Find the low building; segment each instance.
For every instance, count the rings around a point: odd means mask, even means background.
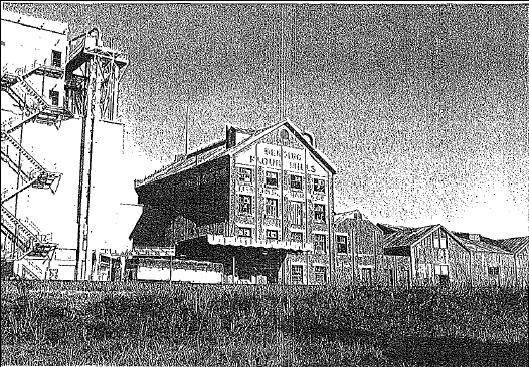
[[[450,284],[457,285],[469,285],[471,280],[471,251],[463,245],[461,240],[441,225],[431,225],[418,228],[409,228],[384,225],[378,225],[386,234],[383,240],[384,262],[382,267],[387,275],[391,284],[398,285],[446,285]]]
[[[350,212],[335,214],[334,228],[335,232],[336,266],[336,273],[337,281],[342,283],[373,284],[387,284],[388,281],[381,269],[384,262],[384,256],[381,241],[383,237],[383,231],[378,227],[367,219],[364,215],[357,210]]]
[[[333,275],[334,254],[333,249],[334,166],[316,146],[313,136],[301,131],[289,121],[282,121],[266,128],[255,130],[227,127],[225,137],[190,153],[179,155],[174,162],[142,180],[136,180],[135,185],[139,203],[143,205],[143,212],[131,235],[134,250],[158,247],[175,248],[175,258],[222,265],[223,282],[248,283],[319,284],[328,282]]]
[[[471,267],[471,276],[472,274],[471,284],[477,286],[511,286],[515,283],[514,262],[514,258],[513,254],[498,247],[489,239],[483,238],[478,234],[470,234],[466,236],[458,234],[458,237],[464,246],[471,251],[471,257],[470,261]]]
[[[512,253],[514,257],[515,276],[516,280],[515,282],[517,286],[527,287],[529,283],[529,271],[528,273],[529,259],[528,251],[529,243],[529,235],[524,237],[520,237],[498,240],[496,242],[497,246]]]

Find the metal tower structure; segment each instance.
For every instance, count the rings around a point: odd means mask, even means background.
[[[90,31],[71,40],[66,71],[65,85],[68,107],[74,114],[81,116],[82,122],[80,153],[79,182],[77,202],[77,241],[75,275],[76,280],[87,279],[87,261],[89,234],[89,223],[90,203],[92,184],[92,160],[94,145],[94,131],[100,121],[115,121],[118,116],[118,99],[119,85],[128,64],[127,58],[119,52],[109,47],[102,46],[100,29],[95,28]]]
[[[31,61],[29,65],[12,70],[2,67],[1,84],[2,91],[6,92],[18,108],[17,117],[2,121],[1,130],[1,158],[16,175],[16,185],[6,188],[2,183],[1,210],[1,231],[7,240],[2,245],[1,260],[6,262],[20,260],[31,257],[41,259],[49,262],[52,254],[57,245],[49,242],[39,231],[26,225],[3,205],[11,200],[17,200],[19,194],[28,189],[50,190],[53,194],[58,189],[61,173],[48,170],[23,144],[21,134],[18,138],[16,134],[24,125],[32,123],[46,124],[60,129],[60,122],[72,118],[81,119],[81,127],[79,177],[77,195],[77,241],[75,279],[86,279],[89,215],[90,209],[92,158],[94,147],[94,131],[97,127],[98,121],[113,121],[117,118],[119,85],[129,61],[121,53],[103,45],[101,39],[101,32],[96,28],[70,40],[65,65],[59,67],[50,62]],[[27,82],[27,78],[33,74],[64,77],[64,107],[53,106]],[[45,279],[46,275],[29,261],[24,261],[23,270],[29,278]]]

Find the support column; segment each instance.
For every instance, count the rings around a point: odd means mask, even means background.
[[[86,279],[86,272],[87,254],[89,238],[89,223],[90,203],[92,184],[92,162],[94,143],[94,130],[96,121],[100,120],[101,108],[99,108],[100,98],[100,84],[98,76],[98,58],[93,56],[90,61],[85,64],[85,74],[89,75],[87,84],[82,122],[80,153],[79,173],[77,207],[77,239],[76,260],[74,280],[82,280]]]
[[[235,284],[236,265],[236,263],[235,256],[232,256],[232,284]]]
[[[109,267],[109,280],[112,281],[113,279],[113,259],[111,255],[109,255],[110,262]]]
[[[125,273],[126,261],[126,257],[122,255],[123,256],[120,256],[121,274],[121,281],[125,281]]]
[[[173,261],[173,256],[170,256],[170,261],[169,278],[169,282],[172,283],[172,277]]]

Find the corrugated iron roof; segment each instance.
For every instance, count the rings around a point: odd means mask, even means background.
[[[510,252],[504,250],[504,249],[482,240],[472,240],[467,238],[456,236],[462,243],[467,248],[472,251],[489,252],[509,254]]]
[[[422,239],[428,234],[441,226],[438,224],[436,225],[432,225],[416,228],[408,228],[402,227],[403,229],[398,230],[392,234],[385,237],[383,241],[383,248],[396,247],[406,247],[411,246]]]
[[[515,253],[518,253],[529,246],[529,236],[524,236],[526,237],[518,237],[505,239],[497,240],[496,241],[497,246],[507,251]]]
[[[262,129],[257,130],[246,139],[227,149],[225,140],[217,140],[187,155],[183,154],[178,155],[173,162],[143,179],[136,180],[136,186],[142,186],[207,162],[225,155],[231,155],[236,153],[243,149],[248,145],[252,143],[283,125],[290,127],[316,156],[322,162],[335,174],[336,168],[324,154],[306,141],[301,131],[287,119],[283,121]]]

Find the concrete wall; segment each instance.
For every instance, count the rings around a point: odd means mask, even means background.
[[[57,127],[34,123],[29,123],[11,134],[47,169],[62,174],[58,188],[55,194],[48,190],[28,189],[18,195],[17,217],[35,232],[46,236],[48,241],[57,244],[59,250],[70,251],[75,250],[77,243],[77,205],[81,135],[82,121],[79,117],[59,123]],[[122,124],[96,121],[94,135],[92,181],[89,226],[88,254],[91,249],[123,247],[128,241],[129,230],[119,227],[119,213],[126,184],[122,170],[124,130]],[[67,25],[8,13],[2,12],[2,65],[12,69],[32,64],[36,60],[46,60],[46,66],[50,63],[52,50],[60,51],[62,56],[61,65],[65,66],[67,47]],[[64,91],[64,73],[60,78],[34,74],[28,78],[27,82],[50,103],[49,94],[50,88],[59,91],[59,106],[63,105]],[[50,268],[59,269],[60,279],[73,279],[73,267],[69,260],[53,259]],[[4,113],[4,109],[20,113],[20,109],[14,107],[12,99],[2,91],[2,121],[10,117],[10,112]],[[16,173],[2,161],[2,188],[16,181]],[[5,205],[14,214],[14,198]],[[91,266],[88,257],[87,270]]]
[[[223,275],[219,272],[199,270],[175,269],[171,269],[167,267],[160,268],[154,267],[139,266],[137,269],[137,280],[152,280],[169,281],[169,280],[181,282],[202,283],[222,283],[223,279]]]

